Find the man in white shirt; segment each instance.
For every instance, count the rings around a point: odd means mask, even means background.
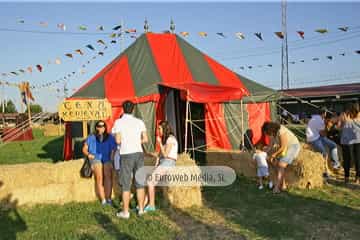
[[[135,175],[137,170],[144,166],[144,156],[142,146],[142,144],[148,141],[145,125],[143,121],[133,116],[132,113],[135,105],[130,101],[126,101],[122,104],[124,113],[121,118],[116,120],[113,127],[112,132],[115,135],[116,143],[120,145],[120,153],[121,163],[119,181],[122,189],[123,211],[117,213],[117,217],[128,219],[130,215],[129,211],[130,191],[132,179]],[[139,215],[144,214],[144,186],[139,183],[135,179],[135,185],[137,189],[137,197],[139,208]]]
[[[306,134],[307,142],[317,151],[321,153],[326,160],[328,157],[328,153],[326,147],[328,147],[330,151],[331,160],[333,161],[333,166],[335,169],[339,169],[340,165],[338,157],[337,147],[336,143],[332,141],[326,137],[325,120],[327,113],[327,109],[320,109],[320,115],[314,115],[310,120],[307,125],[306,130]]]

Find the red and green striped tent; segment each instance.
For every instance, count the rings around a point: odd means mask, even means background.
[[[272,118],[273,106],[272,102],[277,96],[277,92],[235,73],[200,51],[175,34],[163,34],[147,33],[140,36],[136,41],[72,95],[69,99],[90,98],[107,98],[112,105],[112,118],[107,120],[109,128],[122,112],[121,103],[126,100],[133,100],[136,104],[135,115],[145,120],[152,144],[148,147],[153,151],[155,139],[154,134],[156,122],[167,117],[164,107],[167,97],[171,90],[179,92],[179,99],[202,104],[204,108],[206,146],[227,149],[238,148],[243,134],[248,128],[253,130],[253,140],[257,141],[261,136],[259,127],[264,121]],[[74,123],[67,126],[64,148],[65,160],[73,156],[73,139],[80,136],[81,126]],[[181,114],[177,114],[176,118],[185,118]]]

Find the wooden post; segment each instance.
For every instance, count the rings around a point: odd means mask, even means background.
[[[188,120],[189,106],[189,102],[187,99],[186,104],[186,108],[185,123],[185,146],[184,150],[185,148],[185,154],[187,151],[187,146],[188,130]]]
[[[28,115],[29,123],[30,128],[32,125],[31,115],[30,106],[30,102],[29,101],[31,100],[28,99],[26,93],[25,96],[27,104]]]
[[[83,131],[83,138],[85,139],[87,137],[88,133],[87,125],[87,121],[82,121]]]
[[[241,135],[242,143],[242,149],[244,149],[245,142],[243,141],[245,141],[244,132],[244,121],[243,117],[244,119],[243,108],[243,102],[242,98],[240,102],[241,106],[240,104],[241,110],[241,131],[242,137]]]

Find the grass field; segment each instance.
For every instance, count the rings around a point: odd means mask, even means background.
[[[62,160],[62,153],[63,137],[45,137],[43,134],[43,130],[34,128],[33,130],[34,140],[30,141],[22,141],[6,143],[0,145],[0,164],[15,164],[33,162],[54,162]]]
[[[360,233],[360,186],[347,186],[337,181],[333,181],[322,189],[307,190],[291,189],[286,193],[275,195],[269,190],[258,191],[254,180],[239,176],[231,186],[225,187],[209,187],[203,188],[205,207],[182,210],[174,209],[161,203],[159,211],[140,217],[133,214],[129,220],[122,220],[115,217],[115,213],[119,206],[119,202],[115,201],[115,207],[102,207],[98,202],[84,203],[71,203],[63,205],[39,205],[32,207],[20,207],[9,210],[0,210],[0,239],[359,239]],[[52,162],[61,159],[62,137],[43,137],[40,131],[34,131],[36,139],[30,142],[10,143],[0,149],[0,163],[20,163],[41,161]],[[6,202],[10,199],[0,199],[0,202]]]

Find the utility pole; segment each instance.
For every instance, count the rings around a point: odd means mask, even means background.
[[[287,34],[287,4],[286,0],[282,0],[281,6],[282,8],[282,32],[283,36],[282,47],[282,63],[281,82],[281,88],[282,90],[287,89],[289,89],[289,84],[288,65],[288,53]]]
[[[124,48],[124,42],[125,38],[124,33],[124,22],[122,18],[121,22],[120,35],[120,53],[122,53]]]

